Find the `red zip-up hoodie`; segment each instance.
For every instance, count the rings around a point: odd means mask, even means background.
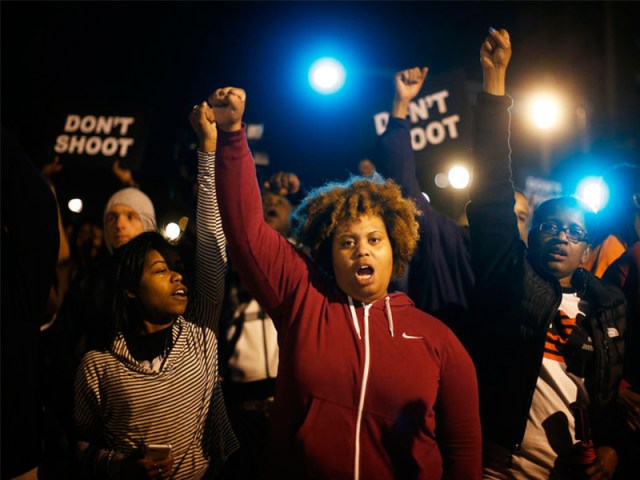
[[[453,333],[440,321],[416,308],[405,294],[393,293],[367,306],[354,301],[339,289],[335,281],[317,268],[314,263],[264,222],[254,164],[243,129],[232,133],[219,131],[216,164],[216,185],[223,225],[232,260],[246,286],[272,318],[278,331],[280,362],[266,463],[266,475],[271,478],[381,479],[390,478],[434,479],[445,478],[467,480],[481,477],[481,438],[475,370],[469,356]]]

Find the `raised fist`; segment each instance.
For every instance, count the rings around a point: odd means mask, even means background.
[[[401,71],[395,74],[395,95],[398,100],[411,101],[420,91],[427,76],[428,68],[424,67],[425,68],[414,67],[414,68]]]
[[[244,112],[246,99],[246,94],[244,90],[236,87],[225,87],[216,90],[208,97],[208,103],[213,110],[214,115],[219,128],[230,132],[242,129],[242,117]]]
[[[191,125],[199,139],[199,147],[201,152],[213,152],[216,148],[217,137],[216,120],[212,108],[205,102],[203,102],[199,105],[194,105],[193,109],[189,116],[189,120]]]
[[[481,47],[480,53],[482,66],[484,70],[506,70],[510,60],[512,52],[509,33],[504,29],[496,30],[490,27],[489,33]]]

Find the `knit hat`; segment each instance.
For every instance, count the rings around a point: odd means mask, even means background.
[[[156,225],[155,210],[152,202],[148,196],[140,190],[136,188],[125,188],[118,191],[111,196],[106,205],[103,216],[103,224],[106,225],[106,216],[113,206],[120,204],[131,208],[139,215],[145,231],[156,230]],[[105,243],[110,253],[113,253],[113,245],[110,244],[105,227],[104,233]]]

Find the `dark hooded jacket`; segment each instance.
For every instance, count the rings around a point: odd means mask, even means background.
[[[471,253],[476,281],[475,316],[473,323],[473,344],[469,346],[477,368],[480,387],[482,425],[484,438],[516,451],[524,436],[528,416],[542,362],[547,327],[557,314],[563,295],[558,281],[529,261],[525,244],[520,240],[514,210],[514,189],[511,180],[509,134],[511,98],[480,93],[478,100],[474,152],[474,180],[470,193],[471,201],[467,209],[471,233]],[[594,354],[585,374],[585,382],[590,399],[590,414],[595,445],[615,443],[611,429],[617,389],[622,373],[623,337],[625,329],[625,304],[623,295],[616,287],[606,286],[586,271],[578,269],[571,281],[581,299],[589,300],[590,312],[586,317],[579,316],[577,332],[586,332],[593,340]]]

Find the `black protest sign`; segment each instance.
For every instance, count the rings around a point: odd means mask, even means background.
[[[435,173],[447,170],[455,162],[467,163],[470,159],[471,141],[471,115],[463,70],[459,70],[451,73],[438,75],[429,74],[421,91],[410,104],[408,118],[410,124],[411,138],[420,182],[425,190],[433,190],[426,187],[427,180],[431,187]],[[381,135],[387,128],[389,111],[380,111],[373,115],[373,125],[376,135]]]
[[[149,114],[138,109],[125,108],[116,110],[110,109],[85,107],[81,109],[61,108],[52,115],[53,147],[53,155],[58,155],[65,165],[92,167],[111,167],[116,159],[125,167],[138,171],[141,164],[148,127]]]

